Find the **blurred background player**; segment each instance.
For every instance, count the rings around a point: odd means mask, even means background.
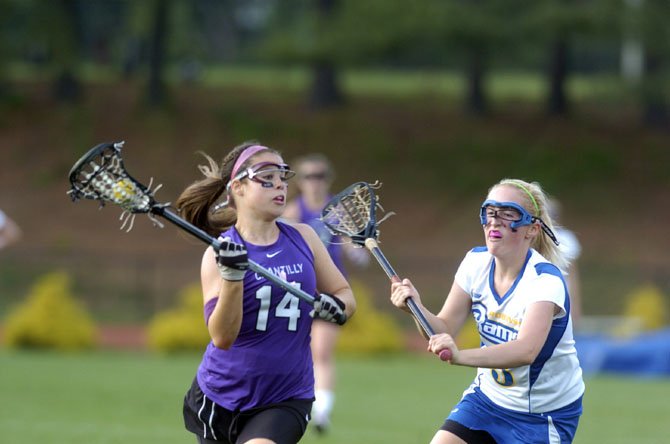
[[[284,214],[284,218],[297,222],[306,223],[314,229],[321,239],[339,270],[346,276],[343,256],[346,256],[349,261],[359,266],[366,266],[370,257],[364,249],[355,247],[349,242],[344,242],[339,238],[332,235],[320,220],[321,212],[332,196],[330,191],[335,175],[334,168],[327,157],[318,153],[312,153],[299,158],[292,163],[296,172],[298,196],[289,203]],[[340,327],[331,323],[315,320],[312,325],[312,352],[314,361],[315,381],[315,401],[312,411],[312,422],[320,433],[325,432],[330,424],[330,417],[334,404],[335,372],[334,352]]]
[[[0,209],[0,249],[4,248],[16,242],[20,239],[22,234],[21,230],[15,221],[10,218]]]
[[[574,232],[560,225],[561,215],[562,211],[561,204],[555,197],[548,200],[548,212],[555,224],[554,232],[559,242],[559,248],[569,264],[564,272],[571,300],[571,313],[576,329],[578,329],[582,314],[582,300],[580,276],[577,261],[581,254],[582,248],[580,243]]]

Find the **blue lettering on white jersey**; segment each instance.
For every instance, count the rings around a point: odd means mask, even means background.
[[[477,387],[496,404],[512,410],[533,413],[539,413],[555,410],[573,402],[583,394],[584,384],[574,344],[567,287],[560,270],[534,250],[529,250],[524,266],[510,289],[502,296],[495,291],[493,279],[495,268],[494,258],[485,247],[479,247],[470,251],[463,260],[456,274],[455,282],[471,296],[472,304],[471,308],[480,336],[482,348],[516,340],[528,307],[535,302],[550,301],[560,308],[560,312],[555,316],[546,341],[533,364],[510,369],[497,369],[479,368],[473,385],[466,393]]]

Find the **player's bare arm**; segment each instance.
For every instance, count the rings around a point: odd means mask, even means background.
[[[242,281],[229,281],[222,279],[221,275],[216,263],[216,255],[212,247],[208,247],[203,256],[201,267],[201,277],[204,303],[218,296],[216,306],[210,317],[207,325],[210,336],[217,348],[228,349],[239,335],[242,318],[242,292],[243,286]]]
[[[345,305],[345,313],[349,319],[354,313],[356,308],[356,304],[353,293],[347,281],[335,264],[329,254],[326,248],[319,238],[315,231],[308,224],[294,224],[293,226],[300,232],[310,247],[314,255],[315,269],[317,280],[317,285],[319,292],[333,295],[340,299]]]
[[[430,312],[422,303],[420,294],[409,279],[405,279],[401,282],[396,282],[392,283],[392,290],[391,299],[393,304],[405,311],[410,312],[406,304],[407,298],[412,297],[420,308],[422,312],[433,328],[436,335],[442,334],[457,335],[467,319],[469,314],[471,301],[468,295],[454,283],[441,311],[436,315]],[[417,322],[417,327],[422,334],[428,339],[421,326]],[[439,350],[431,350],[435,352],[439,352]]]
[[[520,327],[519,333],[516,339],[505,343],[482,348],[462,350],[458,351],[454,357],[451,363],[472,367],[495,368],[512,368],[530,364],[534,362],[547,339],[557,305],[551,302],[543,301],[531,304]]]
[[[470,296],[454,281],[441,310],[437,315],[438,321],[443,323],[444,327],[438,331],[456,337],[459,333],[470,315],[472,303]]]
[[[437,332],[441,332],[443,327],[439,319],[428,310],[422,303],[420,294],[409,279],[406,278],[401,281],[392,281],[391,288],[391,302],[397,307],[408,313],[412,313],[407,304],[407,299],[412,298],[416,305],[432,328]],[[417,329],[427,340],[429,336],[422,327],[418,320],[414,318]]]

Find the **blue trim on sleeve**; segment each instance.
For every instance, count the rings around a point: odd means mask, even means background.
[[[539,263],[534,266],[538,275],[545,274],[549,274],[558,277],[563,284],[565,296],[564,304],[566,315],[553,321],[546,341],[540,352],[533,363],[531,364],[529,373],[530,379],[530,383],[529,388],[532,388],[545,364],[551,356],[564,334],[568,324],[570,312],[570,301],[566,283],[562,273],[556,266],[550,263]]]
[[[549,274],[558,277],[563,281],[563,275],[558,267],[551,263],[547,262],[536,263],[535,268],[538,275],[545,274]]]
[[[570,300],[567,284],[565,278],[563,274],[558,267],[550,263],[547,262],[543,263],[539,263],[534,266],[538,275],[545,274],[549,274],[555,276],[559,278],[563,284],[565,292],[565,296],[564,305],[566,313],[566,318],[570,315],[571,311]]]

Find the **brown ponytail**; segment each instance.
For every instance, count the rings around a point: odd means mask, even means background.
[[[226,187],[231,178],[232,170],[237,159],[246,148],[259,143],[255,141],[247,141],[233,149],[223,160],[219,166],[209,155],[201,152],[208,164],[197,166],[204,177],[188,186],[180,195],[176,203],[178,213],[187,221],[213,236],[217,236],[235,224],[237,217],[234,207],[234,201],[230,198],[229,204],[222,208],[212,212],[214,205],[221,199],[226,199]],[[246,163],[250,163],[248,159]]]

